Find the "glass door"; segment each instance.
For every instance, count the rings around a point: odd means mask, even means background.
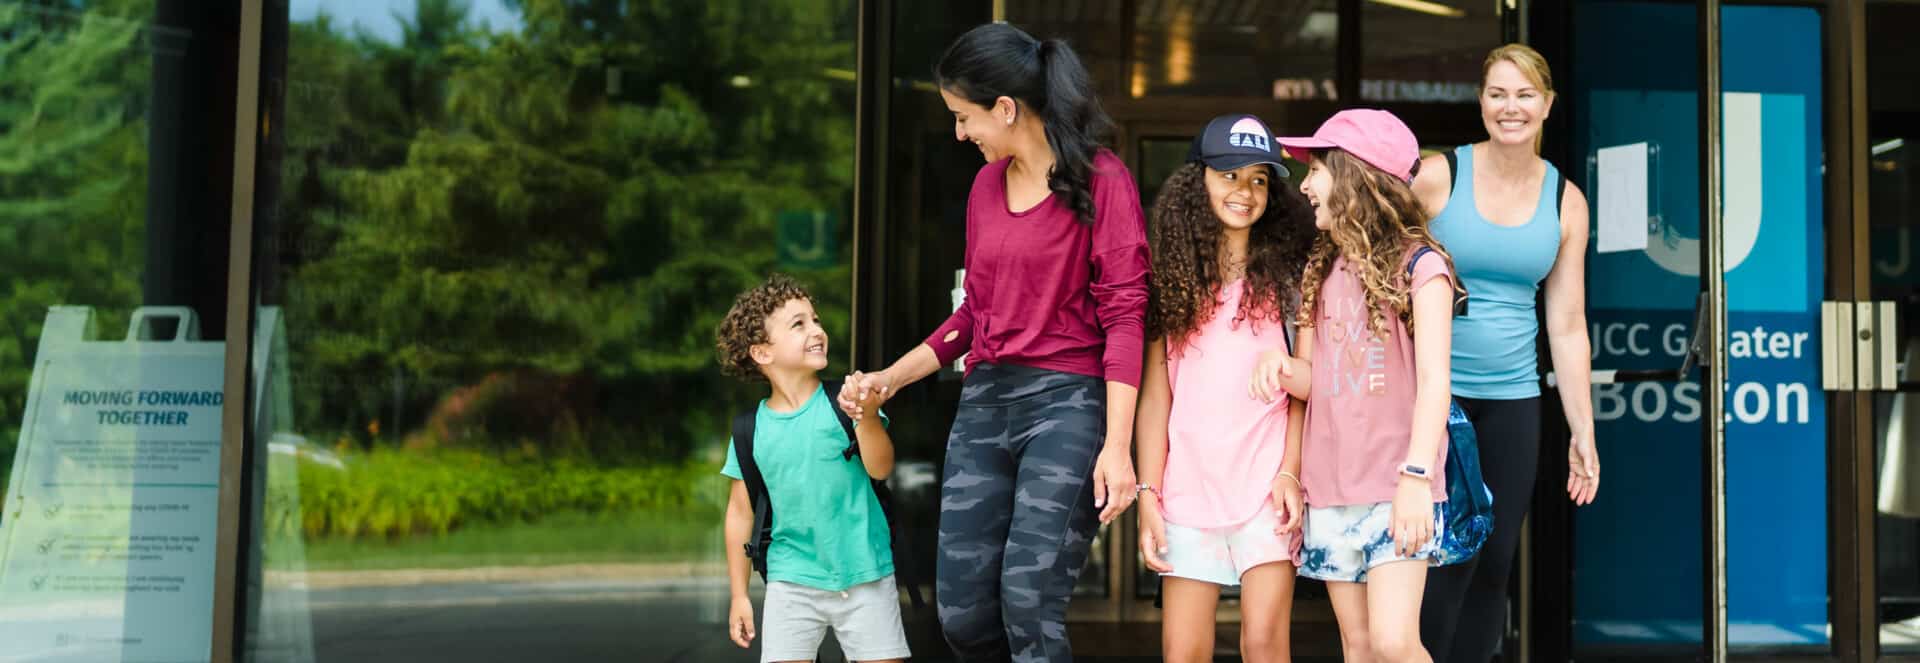
[[[1874,614],[1864,617],[1877,620],[1879,652],[1887,656],[1920,654],[1920,371],[1914,332],[1920,329],[1920,268],[1915,253],[1920,247],[1920,210],[1914,203],[1920,160],[1920,95],[1912,87],[1920,56],[1920,45],[1899,35],[1893,26],[1920,20],[1920,5],[1871,1],[1867,3],[1866,62],[1868,77],[1868,209],[1865,217],[1871,252],[1869,295],[1878,310],[1891,312],[1890,320],[1882,321],[1883,344],[1894,351],[1878,363],[1897,368],[1894,390],[1873,394],[1872,462],[1870,466],[1871,500],[1863,517],[1871,520],[1873,567],[1863,571],[1873,574]]]
[[[1735,652],[1826,651],[1828,644],[1827,395],[1822,393],[1822,306],[1826,257],[1823,154],[1823,74],[1819,59],[1794,54],[1821,53],[1823,22],[1818,10],[1798,7],[1725,7],[1715,44],[1701,43],[1700,9],[1688,4],[1576,1],[1571,8],[1580,31],[1572,58],[1575,158],[1566,167],[1587,194],[1594,232],[1587,260],[1596,429],[1607,479],[1600,501],[1571,513],[1572,654],[1693,657],[1710,651],[1706,592],[1715,573],[1725,573],[1727,643]],[[1720,218],[1705,214],[1704,164],[1710,145],[1719,145]],[[1711,264],[1702,240],[1718,233],[1724,300],[1709,299]],[[1723,457],[1710,452],[1711,392],[1723,394]],[[1719,140],[1703,137],[1703,92],[1714,93]],[[1720,51],[1719,81],[1704,80],[1697,64],[1710,45]],[[1543,454],[1541,500],[1549,500],[1557,463]],[[1638,47],[1624,50],[1609,42],[1629,35]],[[1548,450],[1561,459],[1557,438],[1547,439]],[[1725,367],[1719,379],[1701,365]],[[1722,535],[1721,557],[1708,547]],[[1725,468],[1716,482],[1710,462]],[[1723,313],[1725,332],[1711,322]]]
[[[1816,53],[1824,53],[1825,18],[1818,8],[1779,6],[1723,6],[1711,43],[1702,43],[1699,7],[1663,3],[1589,1],[1572,4],[1579,33],[1573,58],[1576,171],[1590,201],[1595,240],[1589,254],[1589,317],[1595,369],[1594,410],[1607,483],[1598,503],[1571,513],[1571,655],[1716,656],[1716,630],[1733,654],[1818,654],[1834,649],[1829,528],[1829,411],[1848,412],[1855,365],[1835,357],[1854,357],[1856,317],[1878,315],[1830,294],[1828,237],[1849,217],[1828,214],[1825,71]],[[1717,234],[1723,298],[1707,298],[1704,240]],[[1715,576],[1725,591],[1724,623],[1706,610]],[[1701,213],[1715,200],[1703,186],[1709,173],[1719,177],[1718,216]],[[1701,76],[1702,55],[1718,51],[1717,81]],[[1717,124],[1718,139],[1703,137],[1703,115]],[[1608,42],[1628,35],[1641,47],[1621,50]],[[1718,151],[1717,173],[1702,166],[1709,149]],[[1691,369],[1700,364],[1725,367],[1720,377]],[[1723,396],[1717,423],[1708,395]],[[1719,450],[1710,431],[1707,423],[1723,429]],[[1543,460],[1543,482],[1554,464]]]

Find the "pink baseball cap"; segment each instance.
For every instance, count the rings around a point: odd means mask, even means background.
[[[1410,183],[1420,157],[1419,144],[1413,132],[1398,118],[1388,111],[1375,109],[1347,109],[1336,113],[1322,124],[1312,137],[1284,137],[1276,139],[1288,155],[1304,163],[1310,161],[1310,150],[1338,148],[1391,175]]]

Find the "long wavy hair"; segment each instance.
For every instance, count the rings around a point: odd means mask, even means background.
[[[1337,257],[1347,256],[1346,266],[1362,283],[1369,312],[1368,327],[1374,338],[1387,338],[1387,312],[1399,316],[1412,332],[1411,293],[1406,261],[1417,247],[1428,246],[1445,261],[1449,274],[1454,272],[1452,257],[1427,229],[1429,217],[1408,183],[1369,165],[1337,147],[1313,153],[1331,177],[1332,185],[1326,200],[1321,201],[1333,220],[1329,231],[1318,233],[1306,263],[1302,286],[1303,300],[1296,324],[1312,326],[1320,291]],[[1455,301],[1463,300],[1466,293],[1454,278]]]
[[[1187,163],[1170,175],[1156,196],[1148,226],[1151,259],[1150,292],[1147,322],[1149,338],[1167,337],[1171,352],[1178,352],[1200,326],[1215,315],[1224,278],[1221,261],[1225,243],[1225,227],[1214,212],[1206,183],[1206,167],[1200,163]],[[1315,234],[1311,207],[1298,191],[1270,173],[1268,200],[1262,216],[1249,228],[1244,289],[1233,324],[1281,322],[1295,311],[1300,291],[1301,269]]]
[[[1000,96],[1010,97],[1036,112],[1042,121],[1045,136],[1056,161],[1048,174],[1048,188],[1073,211],[1080,222],[1091,225],[1095,217],[1091,180],[1094,156],[1114,126],[1097,99],[1089,73],[1071,47],[1059,39],[1038,40],[1015,27],[1002,23],[989,23],[970,30],[952,42],[933,72],[939,87],[978,105],[990,108]]]

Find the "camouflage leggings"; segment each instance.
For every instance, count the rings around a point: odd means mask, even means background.
[[[1099,378],[1018,366],[981,364],[967,377],[947,448],[941,498],[937,584],[938,616],[948,642],[961,661],[1071,661],[1065,625],[1067,602],[1088,554],[1097,523],[1089,481],[1105,428],[1105,385]]]

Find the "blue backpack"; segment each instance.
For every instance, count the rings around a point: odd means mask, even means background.
[[[1477,436],[1472,424],[1457,401],[1450,399],[1447,424],[1448,448],[1444,473],[1448,499],[1445,511],[1446,521],[1439,535],[1439,565],[1451,565],[1471,560],[1479,551],[1492,530],[1493,522],[1493,496],[1483,479],[1477,446]],[[1414,265],[1421,256],[1434,250],[1424,245],[1415,251],[1407,266],[1408,278],[1412,276]],[[1462,299],[1459,313],[1465,316],[1465,303]]]

